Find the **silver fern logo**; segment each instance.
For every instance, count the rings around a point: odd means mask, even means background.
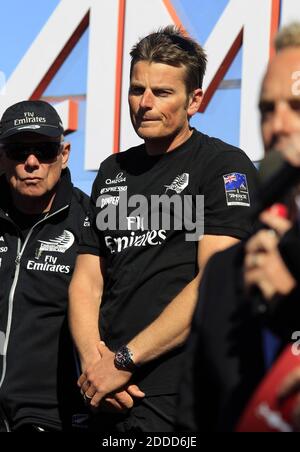
[[[169,192],[168,191],[168,190],[172,190],[176,192],[176,194],[180,194],[188,185],[189,181],[189,175],[188,173],[184,173],[182,174],[177,176],[170,185],[166,185],[163,187],[166,187],[165,193]]]
[[[43,251],[54,252],[65,253],[73,244],[75,239],[73,234],[69,231],[68,230],[64,230],[62,234],[56,238],[54,239],[50,239],[49,241],[45,241],[39,240],[41,244],[39,250],[39,256]]]

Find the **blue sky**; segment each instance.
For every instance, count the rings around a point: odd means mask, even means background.
[[[0,33],[0,41],[5,44],[2,48],[0,56],[0,69],[8,78],[59,2],[59,0],[12,0],[1,2]],[[204,115],[199,113],[192,121],[192,125],[205,133],[216,136],[234,145],[238,145],[239,135],[239,108],[240,88],[217,90]],[[87,65],[87,57],[89,30],[87,30],[42,96],[77,95],[86,95]],[[173,4],[181,20],[190,33],[203,44],[229,0],[173,0]],[[79,130],[68,137],[72,145],[72,150],[70,166],[74,183],[89,194],[96,172],[84,170],[84,136],[85,114],[85,101],[81,100],[79,104]],[[225,78],[230,79],[240,79],[241,67],[241,53],[240,51]]]

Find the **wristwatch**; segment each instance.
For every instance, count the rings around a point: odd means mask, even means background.
[[[116,368],[120,370],[124,370],[132,372],[136,370],[137,366],[134,362],[132,358],[133,358],[133,354],[130,350],[126,345],[123,345],[116,351],[114,360],[114,364]]]

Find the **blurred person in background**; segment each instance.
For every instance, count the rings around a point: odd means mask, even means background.
[[[279,216],[274,209],[262,213],[259,218],[265,228],[256,233],[247,243],[240,244],[214,256],[208,263],[201,282],[197,307],[184,370],[179,409],[179,425],[182,430],[215,431],[233,431],[249,398],[263,377],[270,362],[271,344],[275,345],[271,363],[278,351],[291,341],[293,332],[299,330],[300,298],[299,286],[300,278],[299,193],[297,176],[289,193],[287,218]],[[259,106],[261,114],[261,131],[266,152],[279,153],[283,159],[296,169],[294,174],[300,174],[300,93],[294,78],[300,70],[300,24],[292,24],[279,31],[275,42],[276,54],[269,64],[262,85]],[[295,369],[278,389],[278,396],[282,400],[295,391],[299,390],[299,369]],[[294,429],[299,428],[299,418],[300,402],[294,412]],[[273,177],[273,184],[281,183]],[[262,190],[259,195],[265,196]]]

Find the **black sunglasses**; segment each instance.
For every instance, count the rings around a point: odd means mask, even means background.
[[[59,153],[61,149],[63,144],[60,142],[43,142],[39,143],[7,143],[2,145],[2,148],[5,153],[7,158],[11,160],[20,162],[24,163],[27,159],[29,155],[33,154],[41,162],[45,162],[52,161],[56,158]]]

